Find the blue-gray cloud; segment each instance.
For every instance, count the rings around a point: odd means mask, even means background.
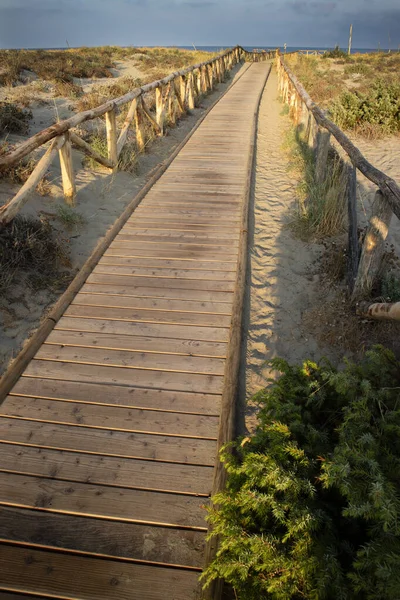
[[[368,47],[387,46],[390,31],[392,49],[400,44],[400,7],[397,0],[278,0],[56,0],[0,0],[0,47],[63,47],[67,38],[71,46],[115,44],[126,45],[208,45],[227,46],[237,43],[250,46],[271,46],[280,45],[333,47],[336,43],[346,44],[350,22],[354,27],[353,46],[358,47]]]

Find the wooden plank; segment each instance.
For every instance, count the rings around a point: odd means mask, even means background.
[[[143,287],[150,288],[150,287],[159,288],[168,287],[169,289],[192,290],[206,290],[210,292],[220,291],[223,292],[232,292],[234,288],[234,283],[208,280],[202,281],[203,280],[187,279],[183,280],[175,279],[168,279],[168,281],[162,278],[152,277],[132,277],[125,275],[110,275],[94,272],[87,278],[87,283],[104,283],[111,285]]]
[[[119,308],[124,308],[146,310],[185,312],[212,315],[230,315],[230,303],[204,302],[184,299],[178,300],[170,299],[126,296],[115,294],[104,294],[106,293],[97,294],[82,292],[76,296],[73,304],[92,306],[111,306]]]
[[[59,345],[43,344],[36,355],[35,359],[66,362],[115,366],[125,369],[143,369],[212,374],[223,375],[224,369],[224,359],[186,356],[152,352],[148,353],[144,352],[139,353],[126,351],[96,348],[84,348]]]
[[[147,459],[185,464],[213,466],[217,447],[214,441],[181,437],[139,433],[133,434],[111,431],[104,431],[86,427],[35,423],[6,418],[0,420],[0,441],[39,446],[50,449],[70,450],[88,452],[105,456],[117,456],[123,458]]]
[[[182,413],[219,415],[219,397],[215,395],[209,395],[202,393],[175,392],[134,387],[129,387],[114,385],[102,385],[41,379],[23,377],[16,383],[9,395],[25,396],[48,399],[70,400],[97,405],[101,404],[131,408],[140,408],[151,410],[169,411]]]
[[[201,244],[211,242],[215,245],[220,243],[227,244],[234,246],[237,244],[238,233],[231,228],[229,232],[219,231],[221,232],[214,231],[210,232],[206,230],[198,231],[193,231],[185,229],[181,230],[178,223],[177,229],[163,229],[151,227],[145,228],[125,227],[120,235],[129,236],[133,239],[138,237],[147,241],[147,238],[158,238],[166,242],[177,239]]]
[[[123,233],[120,233],[115,239],[115,244],[118,244],[122,242],[129,243],[140,243],[148,245],[162,243],[164,247],[170,245],[174,246],[181,245],[194,246],[202,251],[205,246],[209,250],[215,248],[219,251],[228,251],[232,248],[235,252],[237,248],[237,242],[231,243],[231,240],[214,240],[213,238],[201,237],[194,238],[183,235],[173,236],[172,235],[168,238],[164,236],[153,235],[153,236],[132,235]]]
[[[171,289],[166,286],[161,288],[131,285],[127,287],[119,285],[110,285],[98,283],[88,283],[83,286],[80,293],[107,294],[139,298],[143,298],[160,299],[164,298],[172,300],[188,300],[209,301],[215,303],[220,303],[225,304],[232,302],[233,292],[220,292],[203,290]]]
[[[119,266],[103,264],[99,264],[96,268],[95,273],[118,274],[122,274],[145,277],[161,277],[167,279],[191,279],[226,281],[234,281],[234,273],[230,272],[206,270],[195,270],[158,268],[143,268],[139,266],[119,265]]]
[[[212,261],[193,261],[189,259],[173,259],[163,258],[127,257],[115,257],[106,255],[99,261],[99,265],[139,266],[143,268],[176,269],[195,270],[211,270],[217,273],[235,273],[235,263],[231,261],[222,262]]]
[[[64,482],[48,478],[41,478],[17,474],[0,472],[0,504],[9,505],[67,514],[85,515],[89,517],[107,518],[128,523],[138,522],[163,524],[169,526],[176,526],[189,528],[206,529],[206,524],[204,518],[206,514],[204,507],[205,499],[193,496],[142,490],[101,486],[90,483],[73,483],[67,486]]]
[[[130,562],[142,561],[201,568],[205,533],[197,531],[181,530],[131,523],[124,523],[60,514],[52,514],[45,512],[3,506],[0,511],[0,538],[30,544],[39,544],[48,547],[81,551],[126,559]]]
[[[227,342],[228,334],[224,328],[219,328],[200,327],[185,325],[156,324],[146,323],[139,323],[116,320],[96,319],[73,317],[62,317],[55,327],[56,330],[72,330],[86,332],[93,332],[108,333],[120,335],[139,336],[159,338],[171,338],[191,341],[202,341],[222,343]]]
[[[65,312],[65,316],[74,316],[86,318],[94,318],[120,320],[131,322],[156,323],[163,323],[193,325],[225,328],[229,328],[230,322],[230,316],[218,314],[209,314],[173,311],[166,311],[146,309],[136,309],[90,305],[81,305],[79,296],[76,300]]]
[[[163,353],[168,354],[176,354],[186,356],[225,357],[227,344],[223,343],[182,340],[177,340],[173,338],[157,338],[156,349],[155,348],[155,338],[139,336],[117,335],[98,333],[91,334],[86,332],[76,331],[53,330],[47,339],[45,343],[59,345],[92,348],[98,348],[118,350],[127,350],[131,352],[153,352],[157,354]]]
[[[88,600],[103,598],[110,600],[162,600],[169,598],[176,600],[187,600],[195,597],[198,587],[198,571],[156,567],[126,563],[116,560],[111,560],[59,552],[34,549],[28,546],[7,544],[3,542],[0,546],[0,590],[22,593],[48,594],[54,598]]]
[[[71,363],[54,362],[47,360],[39,360],[33,359],[25,371],[23,376],[30,376],[44,378],[59,379],[65,381],[79,381],[91,383],[112,384],[135,386],[141,386],[159,389],[179,391],[201,391],[208,393],[221,394],[223,376],[202,374],[187,372],[160,371],[148,369],[123,369],[118,367],[81,364],[75,363],[71,369]]]
[[[237,255],[226,252],[203,252],[201,257],[196,249],[189,249],[188,247],[178,248],[172,246],[160,248],[160,245],[156,245],[130,244],[122,243],[120,244],[112,245],[107,252],[104,253],[105,256],[118,256],[133,257],[131,256],[152,258],[153,257],[171,259],[177,258],[181,260],[212,261],[212,262],[229,261],[235,264]]]
[[[129,230],[149,229],[150,228],[156,230],[168,228],[171,231],[177,230],[180,231],[205,231],[209,233],[214,232],[228,233],[233,230],[231,226],[215,225],[208,223],[199,224],[195,223],[187,222],[176,223],[175,221],[170,221],[167,219],[164,221],[155,221],[135,218],[130,223],[125,226],[124,230],[128,231]]]
[[[39,421],[66,424],[77,424],[122,431],[153,431],[159,433],[216,438],[219,418],[214,416],[203,416],[170,412],[169,413],[113,406],[91,405],[81,404],[77,402],[24,397],[14,395],[7,398],[0,408],[0,416],[17,416],[27,419],[34,419]]]
[[[185,494],[207,497],[211,494],[212,476],[212,466],[195,466],[136,459],[118,458],[72,451],[44,449],[40,447],[22,446],[11,443],[0,443],[0,470],[40,477],[46,477],[66,482],[73,482],[90,483],[118,488],[142,489]]]

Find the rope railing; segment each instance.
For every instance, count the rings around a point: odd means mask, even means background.
[[[302,127],[308,144],[315,152],[315,160],[316,178],[321,182],[327,177],[328,155],[332,135],[349,159],[347,166],[348,172],[347,191],[349,223],[349,283],[354,303],[370,293],[380,269],[391,219],[393,212],[400,220],[400,187],[392,178],[371,164],[338,126],[329,119],[324,111],[314,102],[278,52],[277,56],[278,86],[280,96],[289,107],[289,114],[297,126]],[[372,212],[362,248],[360,253],[358,237],[356,202],[357,176],[358,171],[378,187],[372,207]],[[391,307],[387,307],[388,315]]]
[[[209,60],[175,72],[162,79],[132,90],[120,97],[112,99],[93,109],[80,112],[41,131],[20,144],[15,149],[0,157],[0,170],[11,167],[40,147],[51,142],[49,147],[23,186],[11,200],[0,208],[0,223],[4,225],[12,220],[21,210],[55,158],[58,153],[60,161],[64,199],[69,205],[74,206],[76,194],[75,176],[72,161],[72,145],[95,161],[114,172],[118,170],[118,163],[132,124],[135,128],[137,150],[142,152],[146,145],[148,124],[157,137],[165,134],[167,120],[173,124],[188,111],[193,110],[201,97],[214,89],[215,85],[224,81],[227,73],[248,54],[241,46],[236,46]],[[105,123],[108,153],[107,157],[102,156],[74,131],[77,126],[105,115]],[[130,107],[120,131],[117,124],[117,115],[119,108],[130,103]],[[148,105],[149,97],[154,91],[155,97],[151,109]],[[262,58],[267,59],[268,52]]]

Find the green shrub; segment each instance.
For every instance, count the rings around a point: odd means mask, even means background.
[[[384,134],[394,133],[400,130],[400,84],[379,81],[374,83],[369,93],[364,94],[357,92],[344,92],[337,100],[332,103],[331,110],[332,117],[339,127],[347,129],[354,129],[362,126],[366,124],[379,126]]]
[[[202,576],[205,584],[219,577],[232,584],[240,600],[284,600],[305,598],[319,600],[397,600],[400,595],[400,364],[388,350],[376,346],[359,364],[348,363],[341,373],[326,362],[320,365],[307,361],[301,366],[291,366],[285,361],[276,358],[271,365],[282,375],[256,396],[260,407],[257,430],[254,435],[236,443],[232,453],[225,449],[222,455],[228,474],[227,490],[214,497],[215,507],[208,513],[213,535],[220,535],[218,555]]]
[[[381,294],[387,301],[392,302],[400,302],[400,279],[398,274],[391,272],[386,272],[383,277],[381,283]]]
[[[346,60],[351,60],[347,52],[343,51],[337,44],[333,50],[326,51],[322,56],[322,58],[327,59],[329,58]]]

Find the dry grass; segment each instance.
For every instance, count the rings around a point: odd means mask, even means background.
[[[32,117],[32,113],[30,111],[24,110],[17,106],[16,104],[8,102],[0,102],[0,135],[6,135],[12,133],[18,133],[27,134],[29,127],[29,122]],[[3,148],[1,153],[5,153],[5,149]]]
[[[313,151],[303,139],[300,128],[289,127],[283,147],[289,158],[289,168],[294,174],[298,181],[297,190],[298,208],[293,216],[291,227],[300,238],[306,240],[312,239],[317,240],[336,235],[344,230],[346,225],[346,183],[340,159],[334,154],[329,156],[328,165],[328,173],[323,183],[317,183],[315,175],[315,161]]]
[[[41,220],[17,216],[12,222],[0,229],[0,292],[4,293],[13,282],[16,276],[23,272],[29,275],[36,287],[43,287],[39,284],[40,280],[44,286],[52,282],[57,282],[64,277],[62,273],[69,265],[69,259],[66,244],[52,228],[47,220]]]
[[[142,80],[128,76],[120,78],[116,81],[107,85],[102,85],[94,86],[91,92],[87,93],[78,100],[75,106],[76,106],[77,111],[83,111],[92,109],[102,104],[111,99],[119,97],[142,85]]]

